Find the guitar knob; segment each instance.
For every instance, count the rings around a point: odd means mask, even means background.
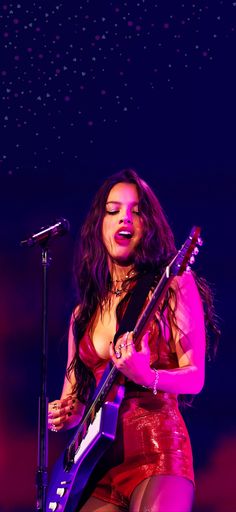
[[[49,505],[49,510],[52,510],[53,512],[56,511],[58,504],[57,502],[50,502]]]
[[[58,487],[60,488],[57,488],[56,494],[60,496],[61,497],[63,497],[66,491],[66,489],[62,487]]]
[[[199,246],[202,246],[203,244],[203,239],[200,237],[198,237],[198,242],[197,242]]]

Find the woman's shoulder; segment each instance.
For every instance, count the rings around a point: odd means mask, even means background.
[[[72,311],[70,315],[70,322],[69,320],[70,326],[74,326],[73,325],[77,318],[79,314],[80,308],[80,304],[79,304],[75,306]]]
[[[186,271],[179,275],[175,276],[172,281],[171,285],[178,294],[178,292],[183,293],[195,293],[198,291],[196,281],[194,276],[192,272],[190,271]]]
[[[192,319],[195,316],[202,315],[203,311],[203,306],[201,297],[198,288],[194,274],[190,271],[191,272],[185,272],[181,275],[174,278],[171,285],[175,292],[177,300],[177,310],[181,313],[190,315]]]

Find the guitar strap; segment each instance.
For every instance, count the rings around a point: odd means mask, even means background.
[[[126,332],[129,331],[129,332],[133,330],[137,322],[139,316],[143,307],[148,294],[154,281],[155,275],[154,271],[143,274],[139,279],[132,291],[131,297],[119,327],[114,337],[113,341],[114,347],[118,338]]]
[[[134,287],[131,293],[131,297],[118,329],[114,337],[113,342],[114,346],[121,335],[128,331],[131,332],[134,328],[143,307],[148,294],[154,281],[155,275],[154,271],[142,275],[139,279],[137,283]],[[88,408],[95,402],[105,384],[105,394],[112,384],[114,382],[113,377],[110,381],[111,370],[115,368],[112,362],[109,361],[103,373],[102,377],[95,390],[91,400],[89,403]],[[106,383],[108,378],[108,385],[104,383]]]

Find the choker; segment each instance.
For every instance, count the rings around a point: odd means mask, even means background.
[[[125,276],[123,279],[117,279],[110,281],[113,283],[117,283],[121,282],[122,283],[128,279],[132,278],[135,274],[135,270],[133,269],[131,269]]]

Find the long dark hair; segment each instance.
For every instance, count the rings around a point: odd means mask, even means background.
[[[107,259],[107,252],[102,239],[102,224],[105,213],[107,199],[111,189],[119,182],[135,184],[138,192],[140,209],[143,222],[143,235],[141,241],[136,249],[133,264],[136,271],[139,275],[148,270],[155,270],[160,273],[176,252],[174,237],[162,208],[155,194],[146,182],[140,178],[134,169],[125,169],[108,177],[96,194],[81,230],[79,239],[76,245],[74,264],[74,275],[78,296],[79,307],[75,311],[74,315],[73,330],[76,343],[76,354],[67,370],[68,379],[73,369],[76,379],[75,391],[80,400],[85,403],[92,393],[95,385],[93,374],[80,359],[78,348],[80,341],[90,320],[98,307],[102,308],[102,303],[106,300],[111,280]],[[209,322],[213,322],[213,304],[210,289],[201,283],[201,295],[206,308],[206,316]]]

